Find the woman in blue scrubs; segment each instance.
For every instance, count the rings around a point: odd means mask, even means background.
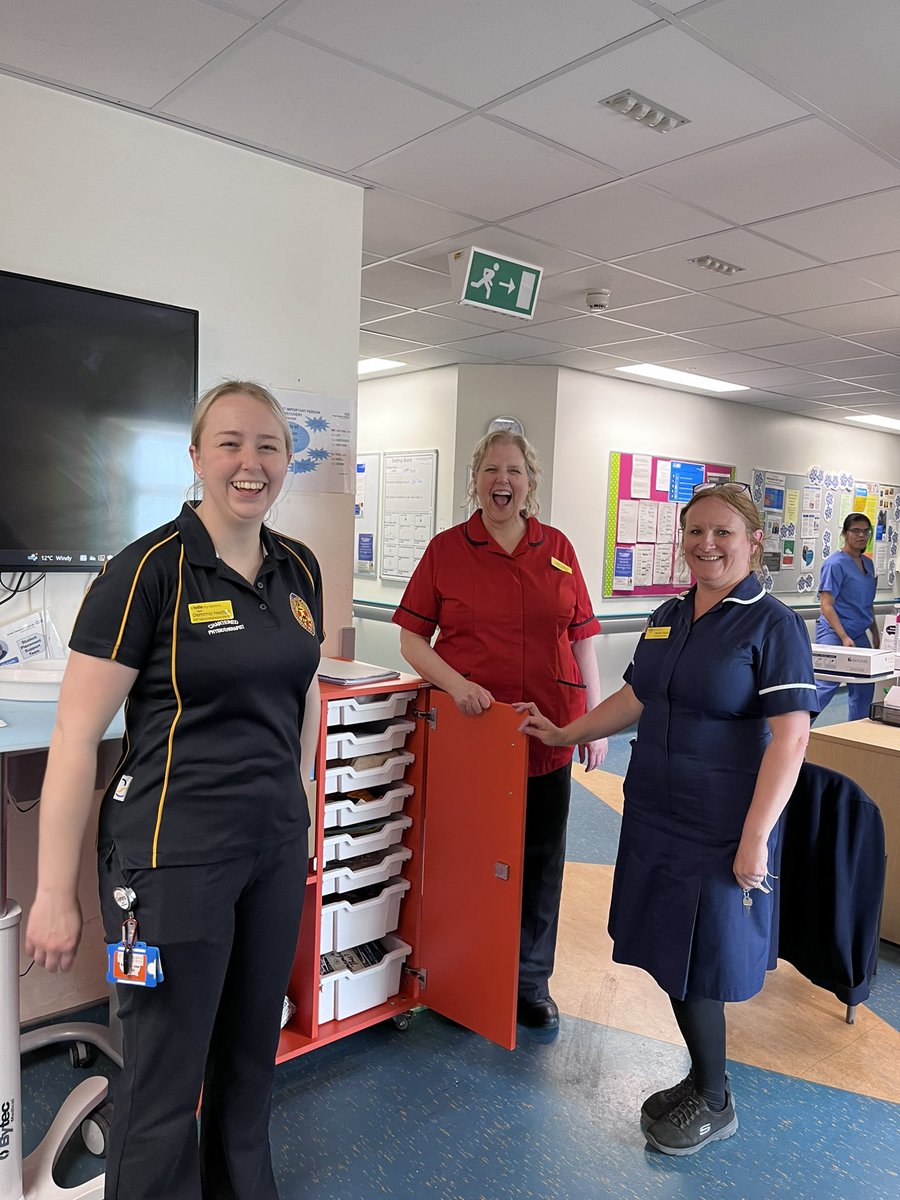
[[[761,989],[771,957],[773,901],[770,885],[778,819],[794,787],[808,739],[810,713],[818,709],[809,640],[802,618],[766,591],[761,579],[762,533],[760,515],[743,483],[699,488],[681,513],[682,552],[696,583],[685,595],[668,600],[650,616],[620,690],[564,729],[552,725],[531,703],[518,706],[527,716],[521,728],[548,745],[579,743],[615,733],[637,721],[637,737],[624,786],[625,800],[609,920],[614,960],[646,969],[668,995],[691,1058],[691,1071],[680,1083],[649,1096],[641,1108],[641,1126],[649,1143],[665,1154],[688,1155],[737,1131],[738,1122],[725,1071],[726,1045],[724,1003],[747,999]]]
[[[872,634],[872,646],[879,647],[879,635],[873,607],[877,584],[873,561],[864,554],[872,532],[872,524],[863,512],[851,512],[844,520],[842,531],[842,548],[826,558],[821,569],[819,588],[821,615],[816,623],[815,639],[818,644],[870,648],[867,630]],[[868,717],[874,694],[874,683],[849,684],[849,719],[856,720]],[[818,680],[817,685],[819,711],[823,711],[839,686],[837,682]]]

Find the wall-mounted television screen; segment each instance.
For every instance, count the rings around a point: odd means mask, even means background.
[[[197,392],[198,313],[192,310],[0,271],[0,374],[3,452],[0,462],[0,570],[94,570],[134,538],[173,518],[190,492],[193,476],[188,451],[190,423]]]

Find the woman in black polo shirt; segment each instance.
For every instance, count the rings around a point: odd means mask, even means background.
[[[37,892],[25,944],[37,963],[51,970],[71,967],[82,929],[76,894],[80,849],[92,804],[97,746],[116,710],[127,700],[122,758],[102,802],[98,843],[101,904],[108,942],[120,941],[124,914],[113,894],[131,888],[139,939],[159,949],[164,978],[157,987],[118,985],[125,1065],[116,1087],[106,1175],[106,1200],[276,1200],[267,1129],[282,1004],[294,955],[307,871],[308,807],[302,781],[310,778],[318,734],[319,702],[316,672],[323,635],[320,570],[309,548],[264,526],[263,517],[281,490],[292,451],[291,431],[275,397],[256,384],[230,380],[206,393],[196,408],[190,453],[204,492],[201,502],[117,554],[91,586],[75,624],[43,788]],[[199,1155],[195,1117],[202,1086]]]

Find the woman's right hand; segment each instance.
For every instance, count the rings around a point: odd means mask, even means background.
[[[465,677],[460,677],[460,683],[450,691],[451,696],[462,714],[476,716],[489,709],[493,702],[493,697],[489,691]]]
[[[853,638],[846,634],[841,635],[841,641],[842,645],[846,648],[855,648],[855,642]]]
[[[80,940],[82,927],[82,915],[77,896],[63,897],[59,895],[39,892],[36,896],[29,915],[25,938],[25,951],[37,965],[51,971],[68,971],[72,966]]]
[[[525,718],[517,728],[518,732],[523,732],[546,745],[554,746],[564,744],[560,737],[561,730],[547,718],[543,716],[533,702],[515,702],[512,706],[519,714],[524,714]]]

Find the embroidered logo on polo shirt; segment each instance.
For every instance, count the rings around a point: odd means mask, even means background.
[[[190,603],[188,609],[191,623],[195,624],[234,619],[232,601],[225,600],[216,602]]]
[[[292,592],[290,598],[290,604],[292,613],[299,624],[309,633],[315,636],[315,624],[309,607],[303,598]]]
[[[122,775],[119,780],[113,795],[113,798],[118,801],[124,801],[130,786],[133,780],[133,776],[127,775]]]

